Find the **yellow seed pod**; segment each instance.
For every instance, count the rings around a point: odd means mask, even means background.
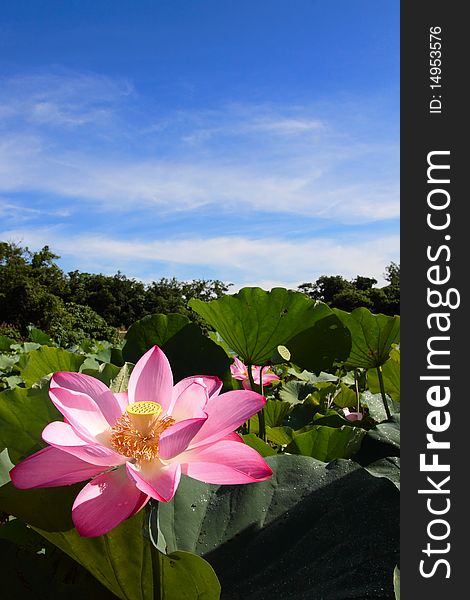
[[[126,411],[133,427],[142,433],[146,433],[162,412],[162,407],[157,403],[149,401],[143,401],[130,404],[127,406]]]
[[[149,401],[142,401],[140,402],[132,403],[127,406],[126,410],[129,415],[158,415],[162,412],[162,407],[157,403]]]

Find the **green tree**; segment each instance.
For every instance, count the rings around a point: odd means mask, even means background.
[[[26,336],[28,324],[34,324],[66,345],[86,336],[100,339],[113,333],[104,327],[128,328],[132,323],[148,314],[176,312],[187,316],[195,322],[202,323],[198,315],[188,308],[187,303],[192,297],[208,301],[219,297],[228,291],[230,285],[217,280],[196,280],[187,282],[163,278],[148,285],[119,273],[111,276],[73,271],[65,275],[55,261],[59,258],[46,246],[37,252],[32,252],[15,244],[0,242],[0,299],[2,307],[1,321],[3,328],[16,332],[17,337]],[[90,326],[85,323],[80,324],[80,319],[89,322]]]
[[[382,305],[382,309],[380,312],[391,315],[400,315],[400,266],[393,262],[392,262],[386,267],[384,277],[390,284],[381,289],[384,295],[385,299]]]
[[[400,266],[392,262],[386,268],[384,277],[390,284],[382,288],[376,288],[377,280],[370,277],[358,276],[350,281],[339,275],[331,276],[322,276],[312,283],[304,283],[297,288],[314,300],[320,300],[332,307],[338,308],[349,312],[359,307],[365,307],[373,312],[391,315],[398,315],[400,311]]]
[[[33,323],[46,330],[52,316],[61,304],[61,300],[56,294],[64,290],[66,286],[66,280],[64,275],[54,262],[56,255],[52,254],[47,246],[37,252],[30,252],[28,248],[22,248],[15,243],[0,242],[0,303],[2,307],[2,320],[13,325],[25,335],[27,325]]]
[[[145,303],[145,285],[137,280],[128,278],[119,272],[113,276],[108,276],[101,274],[92,274],[73,271],[68,274],[69,279],[68,292],[65,298],[71,302],[89,306],[109,324],[118,327],[127,327],[135,321],[141,318],[146,314]]]
[[[33,252],[14,243],[0,242],[0,297],[2,329],[18,332],[19,336],[27,337],[29,324],[34,324],[63,345],[79,342],[86,338],[91,339],[108,339],[116,333],[104,320],[89,307],[64,301],[63,297],[69,293],[69,285],[68,278],[54,261],[60,257],[51,252],[48,246],[44,246],[40,251]]]
[[[373,309],[373,303],[368,292],[371,290],[361,291],[352,287],[344,290],[335,295],[331,303],[331,306],[350,312],[359,307],[365,307],[371,310]]]
[[[158,313],[178,313],[184,315],[204,328],[207,327],[201,318],[187,306],[189,300],[193,298],[208,301],[219,298],[227,292],[231,284],[226,284],[218,280],[196,280],[189,282],[183,282],[179,281],[175,278],[163,278],[158,281],[154,281],[147,288],[145,296],[145,308],[147,314]]]
[[[305,283],[299,286],[299,290],[305,293],[314,300],[318,300],[330,304],[332,303],[336,295],[352,288],[351,283],[346,280],[343,276],[339,275],[333,276],[321,276],[313,283]]]
[[[362,276],[358,276],[351,282],[355,289],[359,291],[367,291],[372,289],[374,285],[378,283],[375,278],[366,277]]]
[[[392,285],[400,286],[400,266],[393,262],[392,262],[386,267],[384,276],[387,281]]]
[[[62,304],[55,313],[48,326],[48,334],[62,346],[67,347],[74,345],[79,345],[86,340],[106,340],[118,344],[119,338],[117,330],[113,327],[107,324],[105,320],[88,306],[81,305],[71,302]]]

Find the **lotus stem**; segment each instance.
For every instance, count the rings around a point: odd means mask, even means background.
[[[360,410],[360,398],[359,389],[358,374],[356,369],[354,372],[355,385],[355,389],[357,402],[357,411],[359,414]]]
[[[258,412],[259,428],[259,437],[264,441],[266,441],[266,430],[264,414],[264,407]],[[254,382],[252,371],[252,366],[250,363],[248,366],[248,375],[250,382],[251,389],[254,391],[257,386]],[[262,382],[262,367],[260,370],[260,387],[261,393],[264,397]]]
[[[387,420],[391,418],[391,415],[386,396],[385,391],[383,379],[382,371],[380,366],[377,366],[377,371],[380,389],[383,402],[387,417]]]

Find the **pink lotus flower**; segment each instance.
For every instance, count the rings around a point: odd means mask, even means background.
[[[241,360],[234,356],[234,362],[230,367],[231,374],[234,379],[242,380],[242,385],[245,390],[251,390],[251,386],[248,373],[248,368]],[[267,369],[262,372],[263,367],[252,365],[252,374],[254,383],[260,386],[260,377],[262,373],[262,383],[263,387],[269,385],[274,381],[280,379],[280,377]]]
[[[347,408],[343,408],[344,418],[350,421],[358,421],[363,419],[363,413],[361,412],[352,412]]]
[[[98,379],[79,373],[57,373],[52,377],[49,394],[52,401],[65,418],[64,422],[52,422],[44,428],[42,436],[49,446],[30,456],[11,470],[11,480],[20,489],[61,486],[92,479],[78,494],[72,509],[73,523],[81,536],[93,537],[106,533],[143,508],[150,498],[165,502],[173,498],[182,473],[195,479],[214,484],[242,484],[266,480],[273,473],[261,456],[233,431],[262,408],[265,402],[261,395],[251,391],[232,391],[219,395],[223,383],[218,378],[205,376],[185,378],[174,386],[172,372],[166,356],[155,345],[135,365],[129,381],[128,392],[114,394]]]

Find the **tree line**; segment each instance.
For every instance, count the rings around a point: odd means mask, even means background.
[[[57,265],[58,256],[47,246],[35,252],[12,242],[0,242],[0,335],[6,335],[16,340],[26,339],[29,325],[35,325],[47,333],[56,341],[64,346],[79,344],[86,339],[117,340],[119,331],[126,330],[132,323],[148,314],[159,313],[178,313],[187,316],[194,322],[199,322],[199,316],[186,306],[191,297],[207,301],[221,297],[228,292],[231,284],[216,280],[206,280],[180,281],[175,278],[162,278],[149,284],[127,277],[119,272],[112,276],[74,271],[66,273]],[[390,285],[383,288],[373,288],[377,281],[373,278],[359,277],[349,282],[341,276],[324,276],[311,283],[304,283],[297,289],[310,297],[325,302],[331,306],[350,311],[359,306],[365,306],[376,312],[387,314],[399,314],[399,266],[393,263],[386,268],[385,276]]]

